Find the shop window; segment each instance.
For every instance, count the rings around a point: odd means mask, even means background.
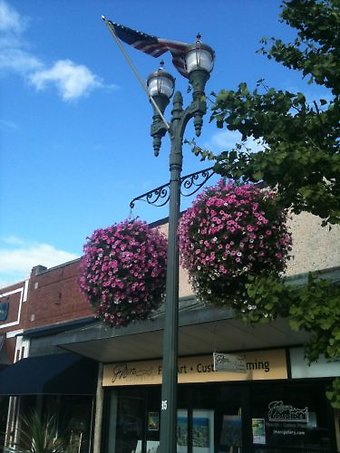
[[[323,385],[275,385],[270,386],[258,385],[253,393],[251,406],[252,416],[252,432],[254,453],[273,453],[284,451],[293,451],[306,452],[315,451],[320,452],[331,452],[331,443],[327,405],[325,398],[325,389]]]
[[[56,415],[58,424],[58,436],[59,436],[65,439],[68,445],[67,453],[88,453],[90,448],[92,435],[91,430],[92,397],[88,396],[80,396],[66,395],[64,396],[58,395],[44,397],[42,412],[44,414]]]
[[[2,451],[1,446],[5,445],[5,437],[7,420],[9,403],[9,397],[7,396],[0,396],[0,451]]]
[[[177,453],[244,453],[250,451],[244,446],[244,422],[243,424],[245,399],[248,391],[246,387],[236,386],[206,385],[178,386],[177,436]],[[160,387],[152,387],[141,389],[120,389],[117,393],[117,406],[116,417],[110,425],[116,427],[114,434],[115,442],[109,441],[110,448],[117,453],[158,453],[159,449],[160,429]],[[114,403],[111,408],[116,406]],[[110,436],[113,434],[111,429]]]
[[[326,383],[289,382],[283,381],[269,382],[198,384],[178,386],[177,453],[316,453],[330,453],[336,451],[333,429],[334,423],[330,406],[325,396]],[[158,453],[161,425],[160,414],[161,386],[146,386],[137,388],[120,388],[111,391],[110,427],[108,433],[109,447],[106,451],[118,453]]]
[[[241,453],[246,450],[243,446],[244,442],[243,435],[243,424],[245,399],[247,394],[247,388],[235,385],[228,386],[222,385],[199,385],[192,387],[192,391],[193,419],[192,423],[193,435],[192,441],[193,449],[193,453],[211,453],[215,452],[222,453]],[[196,415],[203,416],[204,422],[209,429],[207,430],[209,441],[205,441],[204,451],[200,445],[195,446],[195,419]]]
[[[7,319],[9,307],[9,302],[1,302],[0,305],[0,321],[5,321]]]

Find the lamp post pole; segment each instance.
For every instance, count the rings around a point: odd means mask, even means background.
[[[170,173],[170,188],[169,211],[167,268],[166,281],[166,297],[165,320],[163,338],[163,356],[162,379],[161,410],[160,453],[171,452],[176,452],[177,393],[177,367],[178,345],[178,312],[179,290],[179,256],[177,236],[177,229],[180,211],[180,181],[182,166],[182,142],[178,133],[178,129],[180,121],[180,110],[176,110],[176,97],[181,102],[181,97],[180,93],[176,93],[174,105],[173,116],[171,123],[171,147],[169,167]]]
[[[188,121],[193,117],[196,136],[200,135],[203,121],[203,117],[206,112],[206,104],[204,92],[205,85],[210,75],[213,65],[214,52],[211,48],[203,44],[198,40],[195,45],[189,47],[186,56],[186,66],[193,91],[193,100],[187,108],[183,110],[183,99],[180,92],[175,93],[173,103],[172,117],[169,126],[164,120],[163,114],[173,92],[174,81],[173,77],[161,68],[149,76],[147,83],[150,95],[153,99],[154,113],[151,131],[155,155],[159,153],[162,138],[168,130],[170,135],[171,145],[169,164],[170,176],[169,191],[168,250],[167,262],[166,285],[165,320],[163,338],[163,354],[161,408],[160,439],[160,453],[175,453],[177,449],[177,384],[178,340],[179,280],[179,256],[177,232],[180,210],[181,173],[183,156],[182,151],[183,137]]]

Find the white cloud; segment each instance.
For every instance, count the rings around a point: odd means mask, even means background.
[[[26,24],[26,20],[19,15],[18,12],[8,5],[5,1],[1,0],[0,3],[0,31],[19,33],[22,31]]]
[[[24,31],[28,22],[28,19],[22,16],[13,8],[3,0],[0,0],[0,30],[1,34],[0,47],[0,69],[23,74],[42,65],[38,58],[37,58],[29,52],[27,50],[28,43],[22,39],[22,34]]]
[[[241,134],[236,131],[231,131],[225,130],[216,132],[211,138],[208,143],[205,144],[204,147],[214,152],[228,151],[235,147],[236,143],[241,143]],[[248,138],[244,144],[245,148],[249,148],[253,152],[257,152],[263,149],[264,143],[260,140],[256,140],[252,138]]]
[[[33,55],[26,51],[22,49],[13,47],[1,48],[0,61],[0,68],[3,69],[24,75],[43,66],[40,60]]]
[[[78,99],[89,94],[90,91],[96,88],[102,88],[111,89],[117,87],[105,85],[99,77],[92,73],[90,69],[84,65],[76,63],[68,59],[61,59],[50,64],[42,60],[32,53],[29,49],[29,44],[22,36],[25,29],[30,19],[22,16],[4,0],[0,0],[0,30],[1,34],[0,49],[0,69],[10,72],[16,73],[22,76],[27,80],[39,91],[45,90],[48,86],[52,86],[56,88],[59,95],[64,101],[68,101]]]
[[[40,70],[30,75],[29,79],[34,86],[39,90],[42,90],[51,84],[56,86],[63,100],[69,100],[78,98],[89,93],[92,89],[103,86],[101,80],[96,76],[84,65],[77,65],[69,60],[58,60],[50,69]]]
[[[34,243],[28,242],[14,236],[10,236],[1,239],[0,252],[0,286],[2,286],[19,281],[28,277],[33,267],[40,264],[49,268],[72,260],[79,257],[75,254],[62,250],[57,249],[52,245],[44,243]]]

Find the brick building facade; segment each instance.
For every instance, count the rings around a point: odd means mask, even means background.
[[[337,425],[340,414],[331,411],[323,392],[336,371],[325,363],[313,369],[303,362],[303,345],[307,337],[305,333],[290,331],[288,323],[280,320],[269,325],[250,328],[233,318],[230,310],[207,307],[195,301],[186,273],[180,270],[180,293],[179,334],[185,371],[192,366],[190,361],[201,354],[209,357],[214,350],[251,356],[253,363],[259,363],[259,357],[269,357],[269,362],[281,359],[279,377],[269,378],[267,374],[257,379],[256,374],[247,382],[234,376],[211,383],[204,381],[206,372],[201,372],[194,383],[189,381],[179,386],[181,404],[185,405],[190,394],[191,423],[197,414],[206,414],[208,423],[225,425],[218,419],[231,400],[235,399],[235,407],[230,407],[230,416],[239,420],[243,409],[242,424],[243,440],[251,444],[251,422],[252,418],[250,402],[263,418],[266,406],[259,396],[269,394],[268,399],[285,398],[299,408],[306,404],[322,421],[312,423],[329,433],[328,445],[340,445],[340,434]],[[22,362],[22,358],[29,357],[26,363],[37,363],[40,368],[53,365],[53,357],[66,355],[67,350],[100,364],[108,374],[117,363],[129,369],[138,369],[136,363],[151,367],[156,360],[159,371],[164,317],[161,309],[153,319],[120,329],[109,328],[94,319],[92,308],[79,291],[77,283],[80,259],[48,269],[39,264],[33,268],[29,279],[0,290],[0,314],[7,312],[5,319],[0,318],[0,335],[3,339],[2,353],[12,362]],[[85,453],[123,450],[115,449],[122,440],[123,429],[117,428],[127,418],[119,412],[124,409],[143,426],[144,414],[158,414],[159,398],[159,383],[147,385],[136,378],[133,391],[140,404],[140,414],[131,395],[131,385],[115,387],[110,377],[105,381],[101,373],[91,375],[92,385],[97,385],[96,411],[94,394],[73,395],[78,392],[69,386],[72,379],[80,386],[84,376],[74,373],[64,378],[64,394],[49,394],[42,388],[40,395],[22,394],[21,398],[12,397],[6,430],[14,432],[16,415],[25,404],[37,404],[41,407],[54,406],[64,410],[76,409],[73,416],[81,426],[88,426],[82,431],[77,428],[72,435],[76,442],[75,451]],[[287,277],[298,284],[306,280],[308,271],[319,271],[334,282],[340,282],[340,255],[339,226],[329,230],[320,227],[320,220],[308,213],[291,218],[294,259],[288,263]],[[158,445],[157,432],[139,432],[137,446]],[[106,417],[110,426],[104,426],[104,436],[101,428],[104,416],[103,409],[113,404]],[[2,414],[7,400],[0,396]],[[202,396],[206,393],[211,396],[203,405]],[[301,396],[306,396],[306,403],[300,402]],[[7,395],[20,395],[20,389],[16,392]],[[159,227],[166,231],[166,223]],[[27,372],[35,372],[31,365]],[[85,413],[87,417],[85,423],[82,417]],[[56,374],[52,380],[59,380]]]

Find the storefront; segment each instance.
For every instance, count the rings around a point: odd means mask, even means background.
[[[326,390],[333,378],[340,375],[340,362],[330,364],[325,361],[309,366],[305,360],[303,346],[308,340],[308,333],[303,331],[291,331],[288,320],[279,318],[267,324],[248,325],[236,317],[230,309],[207,306],[189,297],[180,301],[179,319],[178,404],[178,453],[247,453],[316,452],[333,453],[340,451],[339,414],[332,409],[326,397]],[[109,328],[100,322],[54,337],[55,344],[64,349],[92,359],[104,364],[102,386],[96,408],[98,434],[95,438],[95,453],[156,453],[159,444],[162,370],[162,344],[164,321],[163,312],[158,312],[153,318],[121,328]],[[243,357],[245,369],[236,371],[214,371],[213,354],[217,352]]]
[[[25,358],[8,367],[0,373],[0,413],[4,409],[4,417],[0,417],[3,428],[2,432],[6,433],[6,439],[2,440],[1,445],[5,441],[7,446],[13,446],[20,438],[18,431],[21,415],[29,418],[32,413],[38,413],[42,419],[46,418],[55,417],[57,431],[55,435],[68,442],[68,453],[87,453],[92,451],[93,425],[95,394],[98,375],[98,364],[94,361],[69,353],[55,354]]]
[[[177,452],[182,453],[229,453],[330,452],[337,452],[334,425],[334,414],[324,394],[330,379],[291,379],[293,368],[291,358],[300,354],[300,350],[275,349],[262,351],[242,352],[245,366],[244,371],[214,371],[213,356],[209,355],[180,358],[178,364],[179,382],[178,393]],[[160,360],[108,364],[104,366],[103,383],[106,394],[106,418],[104,451],[119,453],[156,453],[159,445],[161,384],[162,368]],[[337,363],[332,372],[339,372]]]

